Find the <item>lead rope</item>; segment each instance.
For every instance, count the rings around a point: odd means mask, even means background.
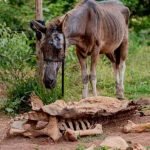
[[[65,64],[64,60],[62,60],[62,97],[64,97],[64,68]]]
[[[65,56],[64,57],[64,59],[62,61],[62,97],[64,97],[64,77],[65,63]],[[64,56],[65,54],[66,48],[66,46],[65,35],[63,33],[64,39]]]

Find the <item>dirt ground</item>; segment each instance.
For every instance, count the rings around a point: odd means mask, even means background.
[[[85,147],[88,147],[94,144],[98,146],[104,139],[106,137],[112,135],[114,136],[115,135],[123,137],[124,139],[128,141],[132,141],[134,143],[139,143],[143,145],[144,146],[149,146],[150,148],[150,132],[138,133],[133,133],[125,134],[121,132],[121,126],[122,126],[127,123],[127,120],[113,122],[113,123],[106,125],[103,126],[103,128],[104,134],[99,136],[89,137],[82,138],[77,141],[79,142],[67,142],[63,140],[60,141],[56,143],[53,142],[50,138],[46,137],[40,137],[32,139],[26,138],[25,138],[21,136],[12,137],[4,138],[4,136],[6,132],[10,118],[3,113],[0,112],[0,150],[74,150],[80,145],[85,145]],[[130,119],[134,122],[136,123],[140,123],[149,122],[150,120],[150,116],[142,117],[141,117],[137,115],[136,116],[132,116]],[[0,84],[0,98],[4,97],[7,95],[3,92],[5,91],[4,85]],[[4,140],[1,139],[5,138],[4,139]]]
[[[20,136],[14,137],[10,137],[5,139],[1,141],[0,146],[0,150],[75,150],[81,143],[81,145],[85,145],[87,147],[92,146],[90,145],[95,144],[98,146],[104,138],[111,135],[115,135],[123,137],[125,140],[134,142],[135,143],[139,143],[145,146],[150,146],[150,132],[138,133],[133,133],[125,134],[120,131],[121,129],[120,127],[124,124],[125,124],[127,120],[124,121],[114,122],[108,125],[103,126],[104,134],[100,136],[92,137],[81,138],[78,142],[67,142],[63,140],[56,143],[52,142],[48,137],[41,137],[32,139],[26,138]],[[2,113],[0,113],[0,139],[2,139],[4,134],[6,130],[6,128],[10,119],[10,118]],[[141,117],[137,115],[131,118],[132,121],[136,123],[142,123],[150,121],[150,116],[145,117]]]

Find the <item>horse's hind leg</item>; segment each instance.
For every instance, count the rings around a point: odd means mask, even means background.
[[[106,54],[107,57],[111,60],[114,72],[115,79],[116,83],[116,97],[119,99],[124,99],[124,77],[126,65],[125,66],[125,61],[127,56],[128,50],[128,45],[127,40],[124,40],[120,46],[115,50],[114,54]]]
[[[124,40],[118,49],[116,49],[115,54],[115,58],[116,60],[114,64],[113,62],[113,66],[116,82],[116,97],[120,99],[124,99],[124,77],[126,65],[125,66],[125,61],[127,56],[128,50],[128,44],[127,40]]]
[[[124,99],[124,76],[126,65],[125,66],[125,61],[121,61],[119,65],[116,66],[116,64],[113,64],[114,74],[115,74],[116,86],[116,97],[119,99]]]

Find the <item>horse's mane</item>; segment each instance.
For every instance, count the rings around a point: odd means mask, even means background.
[[[68,11],[65,15],[61,16],[58,17],[53,19],[49,22],[48,21],[47,28],[51,28],[55,26],[59,26],[63,21],[65,17],[68,13]],[[75,8],[84,4],[85,3],[90,2],[88,3],[93,2],[95,2],[95,0],[81,0],[80,2],[75,5]],[[90,5],[89,7],[91,7]]]
[[[57,27],[57,28],[61,25],[60,18],[61,17],[59,17],[52,19],[49,23],[48,21],[47,28],[49,30],[50,30]]]
[[[93,10],[94,8],[96,12],[96,7],[91,7],[94,6],[90,4],[97,3],[98,2],[100,4],[111,3],[109,2],[121,4],[123,3],[119,0],[104,0],[100,1],[92,0],[82,0],[78,2],[75,6],[75,8],[79,6],[81,6],[86,3],[90,6],[89,7],[93,8]],[[61,22],[67,13],[65,15],[61,16],[58,17],[53,19],[48,23],[47,27],[50,28],[52,26],[56,25],[60,25]],[[98,10],[97,11],[98,13]]]
[[[99,3],[103,3],[102,4],[109,2],[116,3],[120,2],[117,0],[109,0],[98,2],[94,0],[83,0],[79,2],[74,9],[68,12],[63,16],[62,17],[58,17],[50,21],[47,26],[48,30],[50,30],[56,27],[57,27],[57,30],[62,31],[63,29],[62,25],[65,24],[65,25],[67,29],[67,35],[75,36],[76,35],[86,35],[86,38],[89,38],[89,41],[93,41],[94,39],[97,41],[98,41],[99,35],[99,31],[101,15],[102,15],[100,10]],[[77,14],[78,16],[78,10],[81,11],[82,16],[72,17],[71,16],[72,14],[75,15]],[[70,15],[71,20],[66,19],[67,14],[68,15]],[[65,21],[63,20],[67,20],[67,24],[64,23]],[[88,21],[88,24],[84,23]],[[92,37],[93,39],[93,40],[91,39]]]

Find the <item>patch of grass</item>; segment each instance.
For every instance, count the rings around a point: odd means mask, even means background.
[[[96,140],[100,140],[103,141],[106,137],[107,136],[103,134],[101,135],[97,135],[84,137],[80,138],[79,141],[84,143],[88,143]]]
[[[60,99],[61,95],[60,87],[58,87],[55,89],[50,91],[45,89],[44,87],[37,82],[35,78],[31,77],[33,78],[29,78],[26,80],[16,84],[15,87],[10,88],[10,90],[8,92],[8,98],[10,98],[6,101],[5,108],[4,108],[7,113],[10,114],[22,113],[30,110],[31,108],[29,104],[30,102],[28,101],[31,94],[33,92],[38,96],[41,98],[44,103],[44,104],[48,104],[53,102],[57,99]]]
[[[150,150],[150,146],[144,147],[146,148],[146,150]]]
[[[149,37],[149,33],[141,31],[138,34],[130,30],[130,38],[129,53],[127,61],[127,65],[125,77],[125,94],[126,98],[131,99],[136,99],[140,97],[146,96],[150,96],[150,52],[149,54],[150,46],[148,42]],[[25,73],[26,77],[21,79],[21,77],[17,80],[13,80],[13,84],[9,88],[9,98],[5,106],[5,110],[10,113],[18,113],[26,110],[31,109],[26,106],[26,102],[30,94],[34,91],[43,101],[46,104],[53,102],[57,99],[62,99],[61,94],[61,70],[58,75],[57,87],[53,90],[47,90],[43,87],[38,84],[35,77],[34,78],[35,69],[32,68],[32,70],[28,67],[22,68]],[[75,51],[72,47],[68,52],[66,59],[65,72],[65,96],[62,98],[66,101],[73,101],[78,100],[82,98],[82,89],[81,72],[79,63],[76,56]],[[97,85],[98,95],[110,96],[115,97],[115,82],[113,72],[110,61],[104,56],[101,56],[97,66]],[[92,96],[91,91],[91,86],[89,86],[90,90],[89,89],[90,94],[88,95]],[[88,66],[90,66],[89,61],[88,59]],[[15,60],[15,54],[13,59]]]
[[[81,144],[77,145],[77,146],[76,150],[85,150],[86,149],[84,145]]]
[[[95,150],[108,150],[110,149],[106,146],[101,146],[103,147],[97,147],[93,149]],[[76,150],[85,150],[86,148],[83,144],[79,144],[79,146],[78,144]]]
[[[98,147],[93,150],[107,150],[111,149],[106,146],[102,146],[104,147]]]
[[[150,52],[149,54],[150,47],[147,41],[148,41],[149,37],[147,31],[146,33],[142,31],[138,33],[136,33],[132,31],[130,31],[129,47],[129,51],[128,58],[126,64],[125,85],[125,94],[126,98],[131,99],[136,99],[140,97],[146,96],[150,96]],[[115,82],[113,72],[110,61],[104,56],[100,56],[100,59],[97,66],[97,88],[99,95],[111,96],[115,97]],[[77,60],[74,60],[73,62],[68,65],[66,65],[65,80],[65,100],[76,100],[80,98],[81,98],[82,91],[82,87],[81,76],[80,66]],[[91,88],[90,85],[89,88]]]

